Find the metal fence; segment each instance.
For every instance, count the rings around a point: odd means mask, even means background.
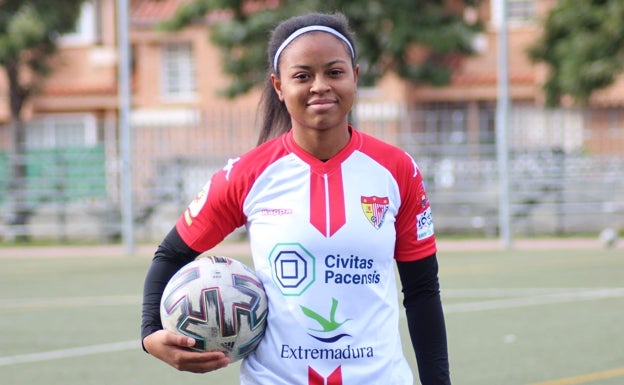
[[[510,111],[509,134],[509,178],[511,182],[511,223],[513,236],[596,234],[607,227],[618,228],[624,225],[624,110],[545,110],[533,107],[515,107]],[[10,149],[7,127],[0,127],[0,207],[2,214],[0,233],[5,240],[19,235],[56,240],[114,240],[121,237],[118,132],[114,124],[97,120],[94,133],[85,134],[74,126],[68,132],[86,137],[90,140],[61,140],[41,147],[41,125],[31,122],[26,151],[17,160]],[[415,158],[425,177],[438,234],[475,234],[495,237],[498,233],[498,169],[495,152],[494,111],[485,107],[472,112],[461,108],[409,109],[368,106],[354,116],[359,129],[402,147]],[[132,126],[132,160],[135,237],[139,240],[158,240],[169,230],[180,213],[213,172],[223,167],[227,159],[254,147],[257,136],[254,111],[223,110],[206,111],[193,121],[176,124],[169,123]],[[21,162],[26,167],[20,201],[28,215],[26,223],[15,223],[13,216],[15,199],[11,199],[9,165]],[[63,131],[62,125],[50,130]]]

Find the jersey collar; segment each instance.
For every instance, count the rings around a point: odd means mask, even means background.
[[[287,149],[315,169],[324,170],[328,170],[340,165],[345,160],[356,150],[360,147],[361,141],[361,134],[350,125],[348,128],[351,134],[350,139],[346,146],[339,151],[336,155],[326,161],[323,161],[313,156],[301,148],[294,140],[292,130],[288,131],[284,136],[284,143]]]

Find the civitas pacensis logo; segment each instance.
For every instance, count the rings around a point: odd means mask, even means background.
[[[338,330],[341,326],[351,320],[348,318],[340,322],[336,320],[336,313],[338,306],[338,300],[332,297],[332,303],[329,315],[329,317],[324,316],[313,310],[302,305],[300,307],[305,316],[316,322],[321,328],[308,328],[312,332],[307,334],[321,342],[332,343],[336,342],[344,337],[348,337],[351,335],[344,333],[340,333]]]

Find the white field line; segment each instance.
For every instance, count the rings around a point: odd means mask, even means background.
[[[79,297],[39,298],[17,299],[0,299],[0,312],[6,310],[28,310],[48,308],[73,307],[109,306],[128,305],[141,304],[141,297],[138,295],[119,295],[115,296],[93,296]]]
[[[73,348],[26,354],[4,357],[0,357],[0,366],[4,366],[23,363],[28,363],[52,360],[73,357],[104,353],[116,352],[120,351],[136,349],[141,349],[141,345],[139,340],[134,340],[130,341],[126,341],[106,344],[93,345],[82,347]]]
[[[587,287],[583,288],[515,288],[511,289],[505,288],[493,288],[471,289],[442,289],[442,296],[450,298],[467,298],[474,297],[481,298],[512,297],[529,296],[555,294],[562,293],[583,292],[601,290],[622,290],[624,287]]]
[[[624,297],[624,288],[590,288],[586,289],[476,289],[443,290],[443,297],[454,298],[464,298],[481,297],[496,298],[514,296],[525,296],[517,298],[504,298],[492,300],[444,305],[444,312],[447,314],[512,308],[546,304],[574,302],[589,300]],[[106,353],[140,348],[140,341],[134,340],[114,343],[96,345],[3,357],[0,357],[0,366],[4,366],[22,363],[36,362],[102,353]],[[141,302],[138,296],[107,296],[105,297],[86,297],[31,300],[0,300],[0,310],[60,306],[80,306],[132,304]]]
[[[624,288],[588,288],[586,289],[486,289],[449,290],[442,293],[443,297],[454,298],[463,298],[480,297],[499,298],[491,300],[451,304],[443,305],[445,314],[504,309],[548,304],[578,302],[582,301],[624,297]],[[509,296],[517,298],[500,298]]]

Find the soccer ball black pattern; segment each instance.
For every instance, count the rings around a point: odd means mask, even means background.
[[[253,351],[264,335],[268,310],[268,301],[262,284],[252,270],[240,261],[228,257],[218,256],[198,258],[180,269],[169,281],[163,293],[160,307],[161,321],[165,329],[194,338],[196,343],[193,349],[200,351],[208,351],[219,350],[225,352],[233,362],[241,359]]]

